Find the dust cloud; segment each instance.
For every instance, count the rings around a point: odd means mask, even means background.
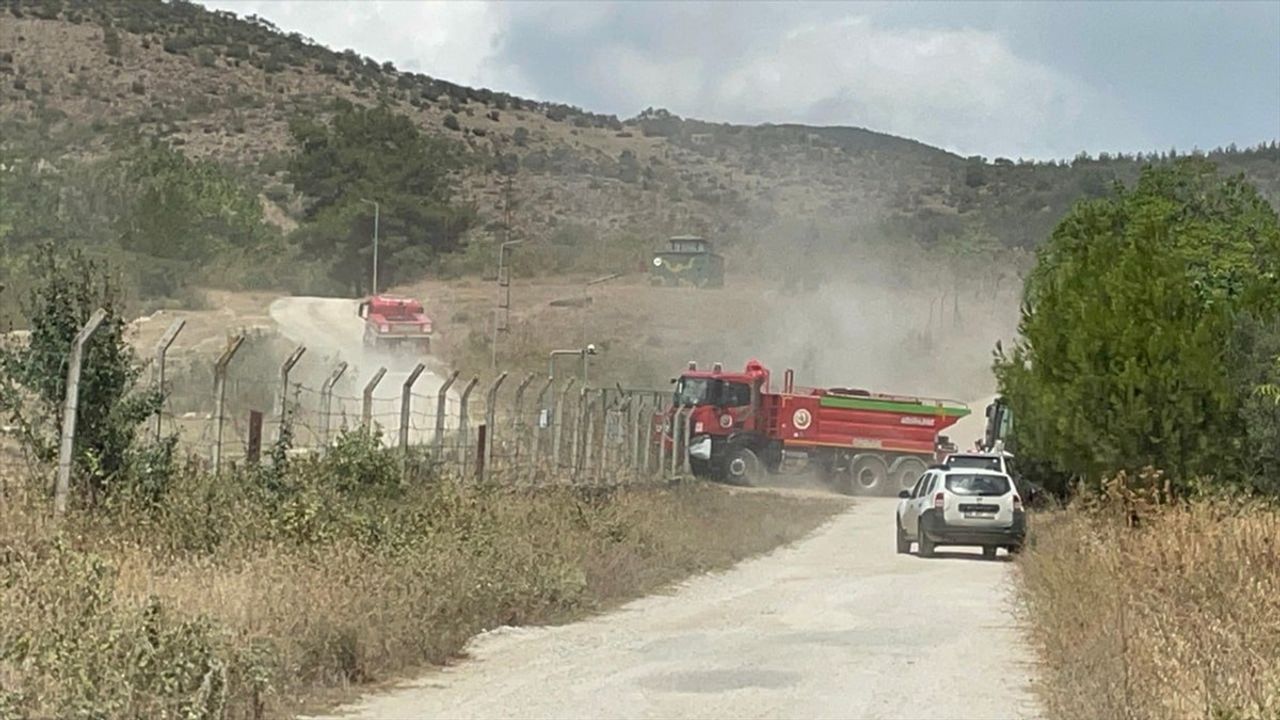
[[[980,260],[974,256],[948,255],[910,243],[890,243],[863,230],[825,241],[810,234],[766,238],[753,247],[744,260],[732,263],[733,274],[726,283],[742,283],[749,274],[760,283],[759,299],[736,312],[707,313],[738,319],[719,322],[720,327],[704,329],[714,339],[699,344],[700,362],[723,361],[727,370],[738,367],[755,357],[772,369],[778,382],[784,369],[794,368],[799,386],[862,388],[873,391],[947,398],[968,402],[990,396],[995,387],[990,368],[997,340],[1007,345],[1016,334],[1021,288],[1019,257]],[[742,301],[701,290],[700,307]]]

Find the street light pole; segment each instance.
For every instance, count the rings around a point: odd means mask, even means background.
[[[598,351],[594,344],[590,344],[578,349],[570,349],[552,350],[549,355],[549,376],[554,382],[555,376],[555,359],[560,356],[565,356],[578,355],[584,358],[588,356],[597,354]]]
[[[371,295],[376,296],[378,293],[378,269],[379,235],[380,206],[378,202],[362,198],[361,202],[374,205],[375,210],[373,242],[372,290]]]
[[[505,256],[509,248],[525,241],[523,240],[509,240],[500,244],[497,275],[498,293],[497,306],[494,311],[492,349],[492,366],[496,371],[497,365],[497,352],[499,332],[506,330],[506,325],[509,318],[510,298],[510,286],[509,277],[504,276],[505,266]],[[503,317],[504,311],[508,316]]]
[[[588,293],[589,287],[607,282],[622,276],[625,273],[615,273],[610,275],[601,277],[587,282],[583,285],[582,316],[582,334],[581,341],[583,349],[588,347],[587,340],[587,319],[589,312],[587,305],[590,299]],[[586,387],[588,376],[588,353],[582,353],[582,378],[583,386]]]

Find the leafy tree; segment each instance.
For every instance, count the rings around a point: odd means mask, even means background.
[[[464,158],[458,143],[427,137],[407,118],[383,106],[363,109],[343,103],[328,124],[300,118],[290,126],[298,151],[288,166],[289,180],[311,201],[297,236],[306,250],[330,260],[331,276],[359,293],[366,290],[372,252],[374,209],[365,199],[380,203],[380,277],[390,283],[428,265],[436,255],[461,248],[463,234],[475,221],[474,209],[451,204],[451,175],[463,167]]]
[[[1068,477],[1091,478],[1116,470],[1156,466],[1181,483],[1199,477],[1242,478],[1248,473],[1243,410],[1245,398],[1230,353],[1240,317],[1247,315],[1265,323],[1275,320],[1280,299],[1280,228],[1275,211],[1242,178],[1221,179],[1210,162],[1192,158],[1145,170],[1133,189],[1117,188],[1115,196],[1078,203],[1039,250],[1037,265],[1026,282],[1019,342],[1007,353],[998,350],[995,368],[1001,389],[1015,412],[1019,453]]]
[[[31,266],[33,285],[25,304],[30,330],[28,342],[0,347],[0,409],[19,430],[35,458],[48,463],[56,458],[66,389],[67,362],[73,339],[92,313],[100,307],[107,311],[107,318],[86,346],[81,375],[74,459],[78,482],[94,496],[125,480],[139,481],[154,490],[168,477],[171,442],[150,450],[137,446],[138,427],[157,410],[161,398],[154,392],[132,392],[141,374],[141,366],[125,338],[126,327],[112,275],[76,250],[63,250],[46,243],[39,248]]]
[[[128,211],[119,221],[119,241],[124,249],[163,259],[203,262],[222,251],[251,247],[263,238],[262,210],[258,197],[212,162],[191,159],[168,146],[157,144],[136,151],[122,161],[122,180],[132,196]]]

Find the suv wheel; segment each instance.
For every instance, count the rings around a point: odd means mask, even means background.
[[[918,548],[917,553],[920,558],[929,558],[933,557],[935,548],[935,543],[928,537],[922,527],[918,533],[919,537],[917,542]]]
[[[997,556],[997,546],[984,546],[982,550],[983,558],[987,560],[994,560]]]
[[[898,554],[909,554],[911,542],[901,524],[901,520],[899,517],[896,523],[896,548]]]

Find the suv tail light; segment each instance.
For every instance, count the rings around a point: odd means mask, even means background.
[[[934,495],[933,502],[933,506],[935,510],[940,510],[940,511],[944,509],[944,492],[938,492]]]
[[[1018,511],[1022,511],[1024,508],[1022,499],[1019,495],[1015,494],[1013,497],[1013,510]]]

